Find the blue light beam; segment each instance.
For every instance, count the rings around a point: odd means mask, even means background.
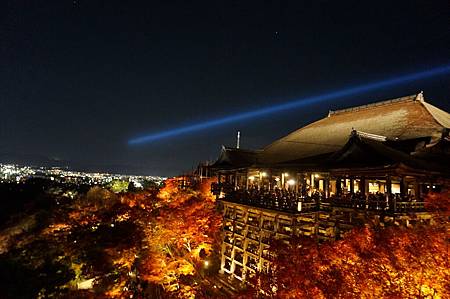
[[[348,96],[355,95],[378,89],[419,80],[450,73],[450,65],[443,66],[419,72],[404,75],[386,80],[373,82],[359,86],[333,91],[326,94],[322,94],[310,97],[306,97],[274,106],[270,106],[237,114],[231,115],[216,119],[209,120],[190,125],[170,129],[139,137],[133,138],[128,141],[128,145],[134,145],[152,142],[184,134],[203,130],[239,121],[272,114],[283,111],[300,108],[309,105],[332,100]]]

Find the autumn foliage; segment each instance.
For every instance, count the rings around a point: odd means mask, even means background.
[[[439,219],[440,220],[447,220],[448,217],[450,217],[450,191],[448,190],[443,191],[445,192],[439,193],[432,193],[428,195],[425,202],[426,208],[429,211],[433,212]]]
[[[258,296],[268,296],[276,298],[450,298],[449,237],[448,221],[425,226],[418,225],[413,228],[390,227],[384,228],[355,228],[345,236],[342,240],[320,244],[312,238],[301,238],[293,239],[288,243],[276,240],[270,247],[276,254],[268,273],[260,273],[249,280],[253,286],[239,296],[242,298],[252,298]],[[448,211],[448,206],[442,206],[443,201],[448,203],[448,192],[440,195],[431,195],[428,200],[430,205]]]
[[[204,261],[214,262],[213,248],[220,228],[221,216],[216,210],[214,199],[209,192],[209,181],[199,182],[186,189],[178,189],[178,179],[169,179],[163,188],[115,194],[106,188],[93,187],[86,193],[71,201],[61,204],[59,198],[51,209],[26,216],[12,227],[0,232],[0,286],[2,298],[131,298],[165,298],[169,297],[190,298],[203,291],[202,279],[207,273]],[[24,284],[20,289],[16,284]]]
[[[206,180],[191,189],[183,190],[179,188],[177,179],[169,179],[158,195],[161,205],[155,222],[146,229],[149,250],[140,267],[142,278],[150,282],[162,285],[167,292],[175,292],[180,298],[193,297],[201,286],[204,269],[205,261],[210,262],[213,246],[218,243],[218,235],[221,225],[221,214],[216,211],[215,201],[209,191],[210,180]]]
[[[162,188],[116,194],[104,188],[95,187],[71,201],[62,201],[56,197],[56,203],[49,208],[24,215],[17,223],[0,231],[0,298],[131,298],[211,298],[209,276],[217,274],[219,265],[218,257],[222,219],[210,190],[211,180],[195,181],[187,187],[182,178],[174,178],[166,181]],[[243,298],[266,296],[277,298],[450,298],[449,241],[449,192],[441,194],[430,194],[425,207],[434,214],[433,225],[417,225],[409,228],[391,227],[359,227],[351,231],[340,241],[321,243],[312,238],[295,238],[288,241],[274,240],[270,248],[274,254],[268,271],[249,278],[250,288],[237,296]]]

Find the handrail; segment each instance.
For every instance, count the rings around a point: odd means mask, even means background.
[[[425,210],[425,202],[413,200],[405,201],[398,197],[391,196],[386,198],[383,194],[364,196],[360,195],[349,198],[347,197],[334,197],[325,199],[318,196],[309,197],[299,196],[299,194],[294,192],[264,192],[257,190],[250,191],[240,190],[226,192],[223,200],[257,207],[294,213],[328,209],[334,207],[340,207],[364,210],[383,211],[395,212],[414,211]]]

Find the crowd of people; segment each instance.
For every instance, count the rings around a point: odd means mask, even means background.
[[[265,190],[254,188],[250,188],[247,190],[235,190],[228,192],[226,198],[235,202],[266,208],[278,210],[297,210],[298,195],[296,192],[287,190],[282,190],[278,188],[271,190]]]
[[[384,193],[379,192],[364,194],[359,191],[352,193],[349,192],[338,195],[333,194],[327,198],[324,192],[319,190],[299,192],[292,190],[281,189],[276,187],[272,190],[262,189],[250,186],[248,190],[243,189],[225,188],[226,199],[232,201],[244,204],[277,210],[298,211],[299,207],[299,203],[308,204],[308,209],[316,209],[320,208],[320,203],[327,203],[333,205],[363,209],[380,210],[394,210],[411,206],[415,206],[416,200],[414,195],[410,194],[403,196],[397,193],[388,195]],[[403,203],[399,207],[397,203]],[[302,208],[305,209],[305,204]]]

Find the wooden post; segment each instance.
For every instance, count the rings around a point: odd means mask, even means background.
[[[386,178],[386,191],[385,195],[386,199],[386,205],[389,205],[390,203],[389,199],[392,193],[392,184],[391,177],[389,174]],[[392,202],[393,206],[394,212],[395,210],[396,203]],[[395,202],[395,197],[394,200]]]
[[[391,177],[389,174],[386,179],[386,192],[388,195],[392,194],[392,184]]]
[[[353,194],[354,194],[354,178],[352,177],[350,177],[350,193]]]
[[[341,196],[341,177],[337,177],[336,180],[336,194],[338,197]]]
[[[258,185],[258,190],[262,190],[263,186],[264,188],[263,182],[263,178],[262,173],[259,169],[259,174],[258,178],[259,176]]]
[[[272,191],[274,189],[273,186],[272,171],[269,171],[268,174],[269,186],[268,184],[269,190],[270,191]]]
[[[306,184],[305,177],[304,173],[302,173],[300,174],[301,188],[300,195],[303,196],[305,196],[306,190]]]
[[[406,191],[405,188],[405,181],[404,177],[401,177],[400,182],[400,194],[402,198],[406,195],[405,192]]]
[[[414,195],[416,200],[419,201],[421,197],[420,190],[420,186],[417,178],[415,178],[414,185]]]
[[[361,176],[360,181],[359,190],[362,195],[365,195],[366,191],[365,184],[365,177],[363,176]]]
[[[365,178],[364,185],[365,193],[366,197],[369,195],[370,191],[369,184],[369,180],[366,180]]]
[[[249,182],[248,174],[248,170],[245,175],[245,189],[248,190],[249,188],[249,183],[248,180]]]

